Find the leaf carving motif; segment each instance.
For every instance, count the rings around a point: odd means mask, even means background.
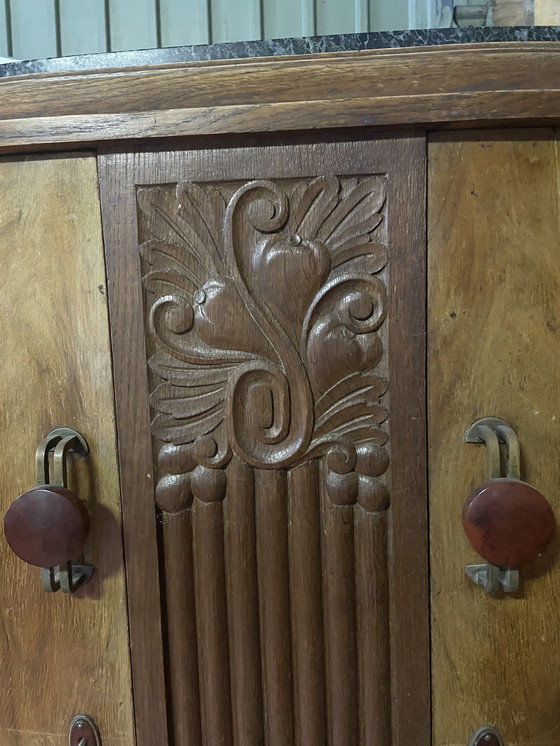
[[[386,180],[384,175],[361,178],[327,176],[296,182],[254,180],[240,185],[180,183],[175,187],[143,187],[138,190],[139,220],[144,241],[140,244],[151,355],[148,362],[155,378],[150,402],[156,414],[152,426],[154,437],[164,442],[159,461],[162,477],[157,498],[164,509],[185,509],[193,489],[210,496],[226,494],[211,472],[228,463],[233,452],[255,468],[285,468],[324,455],[328,466],[327,492],[336,503],[361,502],[370,509],[384,509],[387,501],[385,486],[376,478],[387,469],[386,434],[380,427],[388,413],[380,402],[388,383],[374,372],[384,353],[379,331],[386,314],[386,288],[379,274],[388,260],[383,234]],[[177,489],[182,489],[186,500],[177,500]]]

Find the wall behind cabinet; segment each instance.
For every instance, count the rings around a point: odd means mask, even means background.
[[[24,59],[113,51],[216,42],[398,29],[406,29],[414,25],[418,5],[436,4],[434,0],[308,0],[5,0],[0,6],[0,55]]]

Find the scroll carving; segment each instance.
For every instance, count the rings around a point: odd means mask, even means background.
[[[326,176],[304,181],[258,181],[212,184],[190,183],[138,189],[139,219],[152,377],[153,436],[163,444],[158,455],[159,480],[155,497],[163,509],[173,512],[186,508],[194,495],[206,503],[226,497],[225,468],[234,453],[251,466],[263,469],[289,468],[322,456],[326,465],[326,492],[336,504],[359,503],[368,510],[384,510],[388,503],[387,489],[379,478],[388,468],[387,435],[381,426],[388,414],[381,402],[388,382],[375,372],[384,354],[381,330],[386,315],[387,295],[382,273],[387,261],[384,221],[387,178],[379,175],[360,178]]]

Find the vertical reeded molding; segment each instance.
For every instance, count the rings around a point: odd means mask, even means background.
[[[193,503],[193,527],[195,576],[201,705],[201,723],[204,746],[229,745],[232,741],[228,632],[224,555],[223,509],[221,501],[204,503],[196,497]]]
[[[267,746],[291,746],[294,742],[292,674],[292,655],[290,633],[290,606],[288,538],[287,477],[285,470],[265,470],[255,469],[255,485],[258,575],[263,683],[265,733]]]
[[[255,502],[254,472],[252,468],[241,461],[238,457],[234,457],[228,468],[228,493],[224,505],[224,530],[226,565],[226,580],[228,607],[228,620],[231,674],[231,690],[234,744],[264,744],[258,588],[256,550]]]
[[[173,718],[173,731],[175,743],[187,746],[200,746],[201,742],[197,644],[191,514],[188,509],[176,514],[163,513],[163,542],[165,567],[168,655],[168,666]]]
[[[388,512],[368,512],[356,504],[354,511],[356,573],[356,600],[359,691],[360,746],[388,746],[391,742],[390,636],[389,617],[388,540]]]
[[[325,626],[328,743],[338,746],[355,746],[359,743],[358,714],[358,671],[355,604],[356,600],[354,552],[354,509],[352,505],[335,505],[325,493],[323,477],[321,490],[322,518],[323,599]],[[323,464],[322,472],[326,471]]]
[[[289,538],[291,607],[292,646],[293,650],[295,738],[296,746],[323,746],[326,742],[326,722],[323,619],[321,586],[322,580],[321,555],[321,517],[318,462],[314,460],[288,472]]]

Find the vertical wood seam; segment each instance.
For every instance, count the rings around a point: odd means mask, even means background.
[[[116,454],[116,476],[119,489],[119,503],[121,514],[121,527],[120,532],[122,547],[123,558],[125,565],[124,580],[126,616],[128,625],[129,641],[130,683],[131,689],[132,707],[134,715],[132,722],[134,744],[137,745],[137,734],[136,730],[137,720],[135,712],[134,680],[132,654],[130,639],[130,611],[129,576],[126,570],[126,549],[122,481],[120,451],[121,444],[120,431],[118,425],[116,396],[117,398],[116,379],[114,364],[111,306],[107,298],[106,309],[108,326],[110,337],[110,344],[109,367],[111,378],[112,397],[114,413],[114,435]],[[97,188],[99,221],[101,226],[101,237],[103,256],[103,269],[105,288],[108,297],[108,277],[106,237],[103,216],[100,165],[99,157],[95,157],[96,184]]]
[[[389,394],[391,398],[391,433],[393,442],[399,443],[399,450],[392,450],[392,500],[389,512],[390,527],[389,556],[392,681],[392,722],[394,746],[405,746],[413,741],[423,746],[430,737],[429,637],[427,556],[428,552],[427,522],[426,423],[426,318],[424,314],[426,306],[426,194],[426,137],[418,136],[409,138],[407,151],[403,140],[398,141],[402,150],[398,155],[404,175],[392,185],[389,213],[395,225],[399,214],[403,228],[394,228],[389,275],[390,298],[388,319],[390,340],[389,355],[391,370],[417,370],[421,379],[415,382],[411,377],[402,379],[393,372],[390,378]],[[422,609],[423,615],[414,620],[403,612],[412,602]],[[409,650],[420,644],[422,651],[408,664]],[[412,687],[412,682],[422,682],[426,685]]]
[[[123,510],[123,525],[132,672],[133,703],[135,718],[137,746],[153,746],[150,734],[156,734],[165,744],[168,726],[165,702],[165,678],[163,666],[161,607],[150,609],[149,630],[155,634],[154,638],[145,640],[146,618],[136,619],[133,612],[136,608],[146,610],[142,602],[134,594],[146,580],[131,576],[137,568],[133,568],[131,558],[143,560],[138,551],[131,552],[136,535],[133,531],[133,504],[130,492],[137,497],[135,480],[139,479],[142,492],[147,493],[146,481],[126,463],[123,433],[132,441],[131,448],[136,448],[137,431],[124,424],[125,416],[129,410],[124,400],[129,384],[114,374],[114,391],[116,422],[118,435],[117,448],[120,487]],[[136,258],[131,259],[127,252],[130,246],[114,246],[112,232],[119,232],[119,222],[112,218],[115,201],[108,195],[117,184],[124,192],[124,186],[120,180],[124,175],[124,184],[128,183],[126,177],[128,163],[125,156],[106,154],[97,158],[103,225],[103,238],[107,279],[107,291],[113,367],[127,359],[124,349],[129,350],[128,345],[122,344],[130,331],[117,300],[128,295],[119,285],[123,280],[123,266],[119,262],[135,265]],[[155,540],[155,505],[152,488],[149,506],[153,506],[153,524],[148,517],[140,521],[140,528],[148,532],[149,540]],[[120,203],[122,209],[132,206],[132,215],[135,215],[135,196],[130,195],[130,187]],[[151,594],[161,601],[159,570],[151,581]],[[148,648],[148,661],[132,653]],[[143,335],[138,340],[145,360],[144,339]],[[151,454],[151,443],[140,437],[144,446]],[[154,697],[152,686],[156,684],[158,695]],[[139,698],[143,698],[144,708],[140,706]],[[124,173],[119,167],[124,160]],[[139,330],[132,328],[132,337]],[[127,494],[132,503],[128,507]],[[129,519],[127,505],[131,514]]]

